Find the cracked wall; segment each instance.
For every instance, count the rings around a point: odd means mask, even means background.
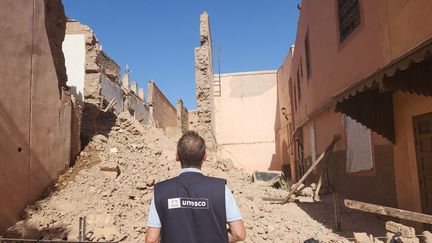
[[[114,100],[113,110],[117,113],[123,112],[123,105],[124,96],[122,90],[120,79],[120,67],[103,51],[99,42],[90,27],[70,18],[66,25],[66,40],[62,47],[65,54],[67,71],[69,77],[68,84],[71,88],[71,92],[77,97],[83,107],[81,129],[81,142],[85,146],[98,131],[97,125],[98,119],[102,111]]]

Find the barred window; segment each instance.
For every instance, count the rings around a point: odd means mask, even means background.
[[[351,33],[355,30],[357,26],[359,26],[361,20],[360,17],[360,11],[359,0],[338,0],[338,15],[339,21],[340,37],[340,41],[343,42],[349,35]]]
[[[305,38],[304,44],[305,48],[306,66],[306,71],[307,79],[309,79],[311,75],[311,58],[309,42],[309,38],[308,33]]]
[[[301,82],[300,78],[299,69],[297,71],[297,90],[298,88],[297,92],[298,98],[299,104],[301,100],[301,85],[300,80]]]
[[[297,96],[295,83],[293,86],[291,81],[293,80],[290,79],[291,86],[293,91],[294,101],[294,107],[296,111],[297,109]]]
[[[300,77],[303,78],[303,67],[302,58],[300,58]]]

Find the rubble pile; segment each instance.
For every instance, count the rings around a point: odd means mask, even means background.
[[[177,175],[180,165],[175,160],[175,142],[166,137],[162,130],[150,126],[143,126],[126,113],[121,113],[108,133],[96,135],[81,153],[74,167],[61,176],[57,184],[48,191],[45,197],[25,209],[22,220],[10,228],[4,236],[12,238],[24,238],[54,240],[77,240],[79,233],[79,217],[86,216],[86,239],[92,241],[110,241],[143,242],[146,230],[147,216],[153,192],[153,185],[157,182]],[[326,242],[339,242],[345,240],[342,236],[332,233],[331,226],[332,220],[331,216],[332,205],[328,204],[327,209],[314,214],[323,220],[315,220],[299,206],[293,203],[285,205],[263,201],[261,197],[282,198],[287,195],[286,191],[261,186],[251,183],[251,176],[243,170],[235,168],[230,160],[219,160],[215,154],[209,154],[209,160],[204,163],[203,172],[207,175],[227,178],[228,185],[233,192],[244,218],[247,231],[247,242],[300,242],[312,238]],[[325,201],[321,204],[326,207]]]

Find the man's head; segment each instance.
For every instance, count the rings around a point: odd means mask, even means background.
[[[206,147],[204,139],[195,132],[193,131],[187,131],[179,140],[177,146],[177,161],[180,161],[182,168],[193,167],[200,168],[203,162],[206,158]]]

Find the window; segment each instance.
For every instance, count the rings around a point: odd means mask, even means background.
[[[299,104],[301,100],[301,90],[300,77],[299,70],[297,70],[297,90],[298,88],[297,92],[298,98]]]
[[[357,26],[359,26],[361,20],[360,17],[360,11],[359,0],[338,0],[338,14],[339,22],[340,38],[340,42],[343,42],[349,35],[351,33],[355,30]]]
[[[295,84],[294,83],[293,87],[292,91],[293,89],[294,99],[294,107],[296,111],[297,109],[297,96]]]
[[[311,66],[310,53],[309,38],[308,33],[305,38],[304,44],[305,48],[306,66],[306,72],[308,81],[311,75]]]
[[[303,67],[302,60],[300,57],[300,77],[303,78]]]

